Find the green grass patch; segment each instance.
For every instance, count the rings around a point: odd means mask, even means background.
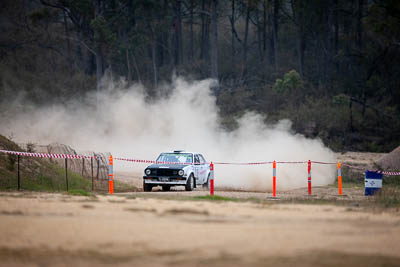
[[[120,181],[114,180],[114,192],[118,193],[131,192],[135,192],[139,191],[137,187],[133,185],[128,184]]]
[[[343,187],[345,184],[358,185],[362,185],[363,187],[364,181],[364,173],[363,173],[356,171],[353,170],[349,168],[343,168],[342,171],[342,181]],[[337,177],[336,180],[337,182]]]
[[[205,196],[198,196],[192,197],[192,199],[197,200],[217,201],[231,201],[236,202],[241,201],[241,199],[235,198],[226,197],[215,195],[207,195]]]
[[[400,207],[400,189],[397,185],[395,186],[383,186],[382,189],[375,193],[373,197],[373,202],[376,204],[385,208],[395,208]]]
[[[49,192],[66,191],[67,187],[66,188],[65,168],[58,166],[55,164],[43,159],[21,157],[20,172],[20,178],[21,190],[32,191],[45,191]],[[0,190],[9,191],[9,190],[13,191],[18,189],[18,183],[16,165],[12,171],[7,166],[7,155],[0,155]],[[71,171],[68,171],[68,179],[69,189],[83,189],[87,191],[91,191],[91,180]]]
[[[208,195],[202,196],[189,196],[182,194],[183,195],[169,194],[144,194],[140,193],[138,194],[126,195],[122,195],[127,199],[133,199],[137,198],[152,199],[171,200],[182,201],[209,201],[222,202],[226,201],[237,202],[249,202],[253,201],[251,199],[247,199],[233,198],[220,196],[216,195],[212,196]]]
[[[91,180],[83,177],[79,174],[69,171],[68,172],[68,186],[70,190],[73,189],[82,189],[87,191],[91,190]],[[66,190],[66,185],[65,168],[63,168],[53,165],[57,173],[57,180],[60,184],[62,188],[62,190]]]
[[[345,205],[351,203],[351,201],[342,200],[332,199],[309,198],[293,198],[291,199],[285,199],[280,201],[280,203],[285,204],[293,204],[320,205]]]
[[[383,183],[382,187],[388,186],[400,188],[400,176],[383,176]]]
[[[347,188],[363,188],[364,186],[364,174],[356,171],[354,171],[348,168],[343,168],[342,171],[342,187],[346,189]],[[338,181],[336,176],[335,182],[327,186],[331,187],[338,187]]]
[[[364,188],[364,183],[354,182],[346,182],[342,181],[342,188],[348,189],[351,188]],[[335,183],[327,185],[330,187],[337,188],[338,188],[338,183],[336,179]]]
[[[70,195],[81,196],[86,196],[90,197],[95,195],[94,194],[90,192],[86,191],[82,189],[72,189],[68,191],[69,196]]]

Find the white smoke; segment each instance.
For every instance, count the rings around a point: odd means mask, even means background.
[[[80,151],[111,152],[114,157],[123,157],[141,159],[155,159],[160,152],[182,149],[202,153],[208,161],[221,162],[294,161],[314,160],[336,162],[335,154],[324,146],[320,140],[312,140],[290,132],[291,124],[288,120],[283,120],[274,125],[266,125],[261,115],[251,112],[238,119],[238,128],[230,133],[220,128],[217,105],[210,89],[213,81],[207,80],[189,82],[178,77],[171,86],[170,93],[151,101],[147,100],[143,88],[137,85],[124,89],[124,83],[108,82],[105,90],[96,97],[87,97],[85,102],[93,105],[84,105],[74,102],[44,107],[32,106],[17,100],[1,120],[1,133],[8,136],[12,135],[15,140],[21,142],[33,142],[43,144],[55,142],[67,144]],[[215,186],[249,190],[270,190],[272,186],[272,165],[244,166],[215,165]],[[307,164],[277,164],[277,190],[307,187]],[[335,177],[335,166],[313,164],[312,169],[313,185],[325,185],[333,182]],[[146,166],[142,164],[116,162],[115,170],[123,169],[140,176]],[[97,101],[100,108],[94,108]]]

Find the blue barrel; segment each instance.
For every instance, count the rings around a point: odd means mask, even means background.
[[[365,195],[373,195],[374,193],[382,188],[382,173],[375,172],[371,171],[366,171],[365,174]]]

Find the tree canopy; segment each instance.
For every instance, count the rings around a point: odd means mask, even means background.
[[[293,130],[311,137],[318,137],[335,150],[351,149],[355,150],[386,151],[400,145],[400,67],[397,63],[400,58],[400,2],[393,0],[329,0],[325,1],[311,0],[1,0],[0,5],[0,94],[3,100],[10,98],[15,90],[25,91],[33,102],[64,101],[101,88],[100,80],[106,71],[115,77],[125,77],[128,83],[143,83],[150,97],[154,97],[160,82],[168,82],[176,74],[196,79],[213,78],[220,82],[214,90],[225,127],[235,127],[233,118],[250,109],[267,115],[266,120],[272,122],[285,118],[293,120]]]

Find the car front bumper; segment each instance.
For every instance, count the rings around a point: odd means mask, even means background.
[[[168,177],[155,177],[143,176],[143,179],[144,183],[148,184],[157,185],[186,185],[187,179],[186,177],[176,177],[172,178]]]

